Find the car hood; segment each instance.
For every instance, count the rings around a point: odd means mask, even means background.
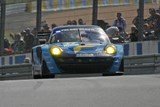
[[[101,53],[104,49],[105,45],[106,46],[108,45],[104,43],[89,43],[75,42],[66,42],[64,43],[56,43],[51,45],[50,47],[55,46],[61,47],[60,48],[64,51],[62,52],[66,54],[70,54],[85,53],[93,53],[91,54],[96,53]]]

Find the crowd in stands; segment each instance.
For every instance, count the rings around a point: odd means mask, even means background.
[[[114,37],[118,37],[119,38],[115,40],[119,40],[118,43],[129,42],[145,41],[152,40],[160,40],[160,8],[157,10],[153,8],[150,8],[149,11],[150,16],[148,18],[144,19],[144,24],[142,26],[138,26],[140,25],[138,13],[139,12],[139,8],[137,11],[137,16],[133,19],[132,23],[133,25],[131,27],[130,33],[126,32],[126,26],[127,26],[125,18],[122,15],[122,13],[117,13],[117,19],[114,20],[113,25],[110,26],[109,27],[107,22],[107,27],[105,29],[106,32],[111,39],[112,42],[114,42]],[[139,27],[143,27],[143,33],[142,37],[139,33],[139,30],[137,29],[142,29]]]
[[[19,33],[10,33],[10,36],[14,42],[13,43],[9,43],[11,42],[6,38],[4,40],[4,52],[5,50],[4,54],[22,53],[32,52],[31,51],[33,46],[37,45],[37,39],[36,37],[37,33],[37,29],[35,28],[31,29],[29,28],[25,28],[27,29],[23,30]],[[51,24],[50,28],[46,21],[42,21],[41,26],[42,24],[42,27],[40,31],[41,32],[45,32],[43,33],[47,32],[49,33],[51,32],[51,28],[52,30],[53,28],[58,26],[55,23]],[[87,23],[84,23],[83,19],[78,19],[78,21],[74,20],[68,20],[65,25],[84,25]]]
[[[102,20],[98,20],[98,22],[97,24],[103,28],[108,36],[109,36],[110,40],[114,43],[133,42],[141,41],[154,40],[160,40],[160,8],[157,10],[153,9],[155,8],[150,8],[149,11],[150,16],[148,18],[144,19],[144,25],[142,25],[144,29],[144,31],[143,35],[140,40],[139,37],[139,18],[138,14],[139,10],[137,10],[137,16],[133,19],[132,23],[133,25],[131,28],[131,29],[130,33],[126,32],[127,24],[125,19],[122,14],[123,13],[117,13],[117,18],[112,22],[114,23],[110,25],[110,24],[105,22]],[[26,28],[26,29],[22,31],[19,33],[13,34],[15,33],[11,33],[10,36],[14,41],[15,42],[11,43],[6,39],[4,40],[4,44],[5,52],[8,54],[18,53],[31,52],[32,47],[36,45],[37,43],[36,34],[37,34],[36,30],[38,29],[34,28],[31,30],[30,28]],[[51,32],[51,28],[52,29],[57,26],[55,23],[51,24],[50,28],[49,25],[45,22],[47,21],[44,21],[41,23],[42,27],[41,32]],[[65,25],[83,25],[87,24],[82,20],[84,19],[78,19],[77,21],[75,20],[68,20]]]

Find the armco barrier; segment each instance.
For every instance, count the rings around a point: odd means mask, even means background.
[[[153,55],[148,55],[138,56],[134,56],[124,57],[124,70],[126,75],[130,75],[143,74],[153,74],[160,73],[160,54],[157,54]]]
[[[4,66],[0,67],[0,80],[13,79],[27,79],[32,78],[32,77],[31,73],[32,75],[31,64],[21,64],[19,65],[12,65]]]
[[[160,73],[160,54],[156,54],[154,55],[150,55],[138,56],[134,56],[124,57],[124,75],[128,75],[151,74],[155,74]],[[22,64],[18,65],[14,65],[4,66],[0,67],[0,80],[15,79],[31,79],[32,77],[31,72],[31,68],[32,70],[31,64]]]

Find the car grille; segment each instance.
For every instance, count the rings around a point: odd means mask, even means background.
[[[107,71],[109,69],[110,69],[111,66],[114,60],[112,57],[104,58],[90,58],[92,57],[79,58],[73,57],[75,58],[59,58],[55,59],[56,63],[59,68],[64,73],[101,73]]]

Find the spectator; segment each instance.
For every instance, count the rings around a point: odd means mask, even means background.
[[[127,40],[127,34],[128,36],[127,32],[124,32],[121,27],[117,28],[119,29],[119,36],[118,36],[121,43],[125,42],[126,38]]]
[[[108,23],[103,20],[97,20],[97,25],[99,26],[104,30],[106,30],[108,28],[109,24],[110,23]]]
[[[14,53],[13,49],[12,49],[10,45],[9,48],[5,48],[4,50],[7,55],[10,55]]]
[[[34,45],[34,36],[31,32],[29,28],[28,28],[24,31],[26,31],[26,36],[24,36],[25,44],[25,50],[26,52],[30,52],[32,48]]]
[[[151,28],[150,30],[150,27],[146,22],[143,27],[144,27],[144,30],[145,40],[155,40],[154,32]]]
[[[9,41],[6,37],[4,40],[4,54],[11,55],[9,54],[13,54],[13,50],[10,45]]]
[[[129,35],[131,43],[132,42],[137,42],[138,40],[138,31],[136,27],[137,26],[132,26],[131,29],[131,33]]]
[[[50,28],[49,28],[48,24],[45,24],[42,29],[42,32],[51,32]]]
[[[67,22],[67,25],[71,25],[72,23],[71,19],[70,21],[69,19]]]
[[[24,37],[26,36],[26,31],[24,29],[21,33],[21,35],[24,41]]]
[[[12,47],[15,53],[16,51],[16,53],[19,52],[17,53],[21,52],[20,53],[24,52],[25,43],[24,42],[22,38],[20,33],[16,33],[18,34],[15,34],[15,40],[13,44],[11,45],[14,47]]]
[[[85,25],[84,21],[80,18],[79,20],[78,18],[78,24],[81,25]]]
[[[155,11],[160,14],[160,5],[159,8]]]
[[[4,48],[9,48],[10,46],[9,40],[5,38],[4,41]]]
[[[154,30],[154,32],[155,36],[159,39],[157,40],[160,40],[160,14],[156,13],[156,10],[153,8],[151,8],[149,9],[150,17],[146,19],[147,23],[152,27],[150,28]]]
[[[32,29],[31,33],[35,36],[36,36],[37,32],[37,28],[36,27]]]
[[[51,26],[52,29],[56,27],[57,27],[57,26],[54,22]]]
[[[41,26],[45,26],[47,23],[47,21],[46,20],[42,20],[41,22]]]
[[[10,33],[10,37],[14,40],[15,39],[14,34],[15,33]]]
[[[105,27],[107,30],[110,26],[111,27],[109,23],[107,22],[104,23],[106,24]]]
[[[126,20],[122,17],[122,13],[117,13],[117,18],[118,19],[114,20],[113,26],[120,27],[123,29],[121,30],[125,32],[126,26]]]
[[[72,25],[77,25],[77,21],[76,20],[72,20],[71,24],[72,22]]]
[[[139,21],[138,16],[139,18],[139,9],[137,9],[137,16],[133,19],[132,24],[136,26],[136,28],[140,27],[138,26],[140,22]]]

